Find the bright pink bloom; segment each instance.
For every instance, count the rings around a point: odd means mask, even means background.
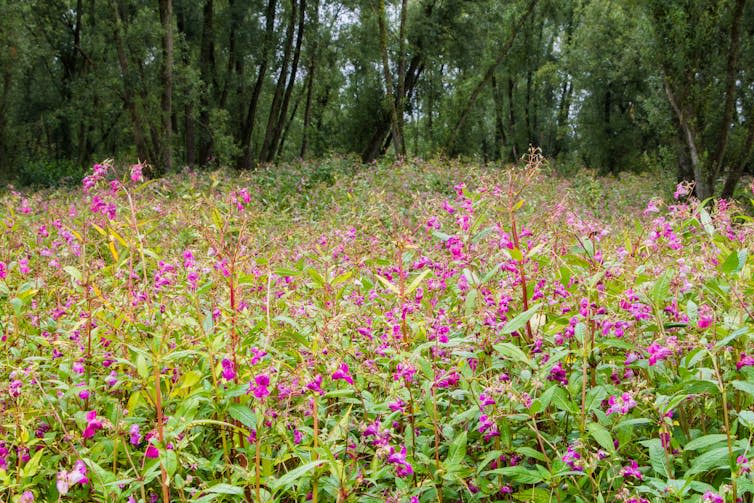
[[[354,384],[353,379],[349,372],[350,372],[349,366],[345,363],[342,363],[338,369],[332,375],[332,379],[335,380],[341,379],[352,385]]]

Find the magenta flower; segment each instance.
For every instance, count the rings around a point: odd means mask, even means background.
[[[332,375],[332,379],[337,380],[341,379],[352,385],[354,384],[354,380],[350,374],[350,370],[348,364],[342,362],[340,366]]]
[[[736,461],[739,468],[741,474],[747,473],[751,471],[751,467],[750,467],[748,458],[743,455],[739,455],[741,456],[738,456]]]
[[[568,385],[568,380],[566,372],[563,367],[561,362],[559,362],[551,369],[547,379],[550,381],[560,382],[563,386]]]
[[[270,395],[270,391],[268,389],[270,382],[269,376],[266,374],[260,374],[254,378],[254,384],[250,383],[248,392],[253,393],[257,399],[262,400],[266,397]]]
[[[145,451],[145,458],[155,459],[159,457],[159,451],[157,447],[151,442],[157,435],[152,431],[147,434],[145,438],[147,442],[147,447]]]
[[[10,385],[9,386],[9,393],[11,397],[16,397],[20,396],[21,392],[22,385],[22,381],[16,379],[16,380],[11,381]]]
[[[306,385],[307,389],[315,393],[322,395],[324,395],[324,391],[321,388],[322,383],[323,379],[321,375],[317,374],[313,380]]]
[[[86,485],[89,481],[86,475],[87,471],[86,465],[80,460],[74,464],[74,468],[72,471],[68,472],[64,470],[58,472],[56,486],[61,496],[67,494],[70,489],[70,487],[76,484]]]
[[[673,355],[673,351],[672,350],[654,341],[647,349],[648,353],[650,354],[649,363],[650,366],[654,366],[658,361],[664,360]]]
[[[699,318],[697,324],[698,328],[702,330],[707,328],[712,325],[714,318],[714,313],[711,307],[705,304],[699,307]]]
[[[572,470],[577,471],[583,471],[583,466],[581,466],[581,455],[573,447],[569,445],[566,452],[562,458],[562,461],[569,466]]]
[[[34,503],[35,501],[34,494],[30,491],[25,491],[21,496],[20,500],[19,498],[19,503]]]
[[[144,181],[143,170],[143,164],[138,163],[131,166],[130,171],[130,178],[132,182],[139,183]]]
[[[405,477],[413,474],[413,469],[411,464],[406,461],[406,446],[401,446],[400,452],[396,452],[394,448],[391,447],[390,454],[387,459],[388,462],[395,465],[396,473],[397,477]]]
[[[0,280],[5,280],[7,276],[7,266],[4,262],[0,261]]]
[[[607,416],[614,413],[626,414],[637,405],[636,401],[633,398],[630,393],[626,392],[619,397],[615,396],[611,396],[608,400],[609,407],[606,412]]]
[[[706,491],[703,496],[702,501],[706,503],[724,503],[724,498],[718,494],[711,491]]]
[[[405,401],[400,398],[399,398],[392,402],[388,403],[388,407],[391,411],[396,412],[396,411],[405,412],[405,409],[406,405]]]
[[[397,380],[403,379],[407,384],[413,382],[413,378],[417,371],[415,367],[408,363],[399,363],[395,372],[393,376],[394,381],[399,381]]]
[[[638,463],[634,460],[630,460],[630,464],[626,466],[621,470],[621,476],[626,477],[632,476],[640,481],[644,479],[641,473],[638,468]]]
[[[234,363],[230,360],[225,357],[222,361],[222,365],[223,369],[222,372],[222,376],[226,381],[230,381],[234,379],[236,375],[235,367]]]
[[[95,410],[87,412],[86,419],[88,423],[85,429],[82,434],[83,439],[87,439],[93,437],[97,431],[103,428],[102,422],[96,418],[97,415]]]
[[[264,358],[267,354],[267,352],[255,346],[251,349],[253,356],[251,360],[251,365],[255,365]]]
[[[142,439],[142,435],[140,433],[140,428],[138,424],[132,424],[129,431],[130,437],[130,442],[133,446],[137,446],[141,443]]]
[[[744,352],[742,352],[738,361],[736,364],[737,371],[744,367],[749,366],[754,366],[754,355],[748,355]]]
[[[479,418],[479,424],[478,431],[483,434],[485,441],[489,441],[493,437],[499,436],[499,431],[495,422],[487,415],[481,415]]]

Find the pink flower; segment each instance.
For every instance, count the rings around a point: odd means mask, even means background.
[[[342,363],[338,369],[332,375],[332,380],[337,380],[341,379],[352,385],[354,384],[353,378],[351,376],[349,372],[349,367],[346,363]]]
[[[413,382],[413,378],[417,371],[415,367],[408,363],[399,363],[395,372],[393,375],[394,382],[403,379],[407,383]]]
[[[130,178],[134,183],[139,183],[144,181],[143,170],[143,166],[140,162],[131,166],[130,171]]]
[[[86,439],[93,437],[97,431],[103,428],[102,422],[96,418],[97,414],[95,410],[87,412],[86,419],[88,423],[82,435],[83,438]]]
[[[396,473],[397,477],[405,477],[413,474],[413,469],[411,464],[406,461],[406,446],[401,446],[400,452],[396,452],[394,448],[391,447],[390,454],[387,459],[388,462],[395,465]]]
[[[4,262],[0,261],[0,280],[5,280],[7,276],[7,266]]]
[[[155,459],[159,457],[159,451],[157,447],[151,442],[157,435],[152,431],[147,434],[145,438],[147,442],[147,447],[145,451],[145,458]]]
[[[748,355],[744,352],[742,352],[738,361],[736,364],[737,371],[744,367],[749,366],[754,366],[754,355]]]
[[[709,327],[713,323],[714,319],[714,313],[711,307],[705,304],[699,307],[699,317],[697,325],[699,329],[703,330]]]
[[[566,372],[563,367],[561,362],[559,362],[551,369],[547,379],[552,381],[560,382],[563,386],[568,385],[568,380]]]
[[[624,478],[630,476],[635,478],[640,481],[644,479],[641,473],[638,468],[638,464],[635,460],[631,460],[629,465],[622,468],[621,474]]]
[[[324,392],[321,388],[321,386],[323,379],[321,375],[317,374],[313,380],[306,385],[307,389],[324,396]]]
[[[223,366],[222,376],[226,381],[230,381],[234,379],[236,375],[235,366],[233,362],[226,358],[222,359],[222,368]]]
[[[250,383],[248,392],[252,392],[257,399],[262,400],[266,397],[270,395],[270,391],[268,389],[270,382],[269,376],[266,374],[260,374],[254,378],[254,384]]]
[[[624,415],[637,405],[636,401],[633,398],[630,393],[626,392],[619,397],[612,396],[607,400],[610,406],[606,412],[607,416],[614,413],[620,413]]]
[[[711,491],[706,491],[703,496],[702,501],[706,503],[724,503],[724,498],[718,494]]]
[[[142,436],[140,433],[140,428],[138,424],[132,424],[129,431],[130,437],[129,441],[134,447],[140,444],[142,440]]]

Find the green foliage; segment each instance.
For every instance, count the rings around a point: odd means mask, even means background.
[[[754,244],[752,221],[726,202],[704,204],[691,197],[665,205],[651,177],[600,178],[587,171],[566,179],[545,172],[534,150],[525,167],[498,169],[454,161],[378,163],[366,168],[352,157],[262,167],[252,175],[221,170],[142,181],[137,167],[122,171],[104,162],[84,179],[84,188],[0,196],[0,325],[4,351],[0,361],[0,498],[8,501],[91,500],[299,501],[311,494],[318,501],[434,500],[601,501],[634,498],[668,501],[745,497],[754,490],[749,461],[754,420],[754,328],[749,300],[754,293],[750,250]]]

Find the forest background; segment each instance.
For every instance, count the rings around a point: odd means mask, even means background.
[[[107,158],[148,163],[154,176],[186,167],[232,167],[249,170],[261,164],[344,155],[369,163],[381,157],[428,157],[439,155],[505,163],[518,160],[532,144],[541,148],[561,172],[587,166],[604,174],[644,170],[695,181],[697,196],[732,196],[742,175],[752,171],[754,136],[754,2],[743,0],[516,0],[0,0],[0,179],[27,185],[54,185],[77,180],[92,163]]]

